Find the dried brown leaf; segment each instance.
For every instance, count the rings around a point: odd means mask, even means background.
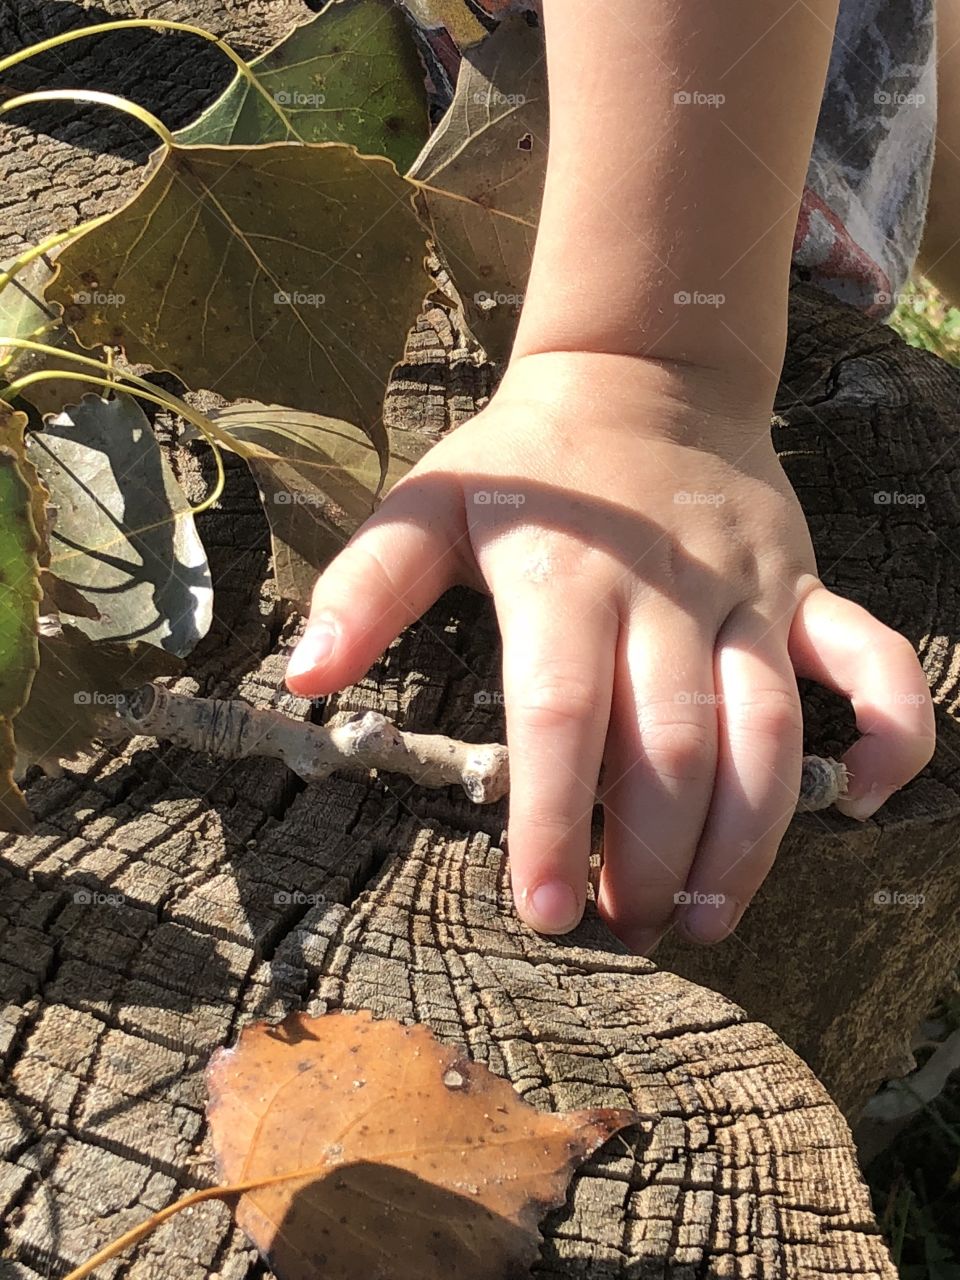
[[[598,1108],[561,1114],[542,1113],[521,1100],[509,1083],[464,1056],[462,1050],[436,1041],[427,1027],[373,1020],[367,1012],[311,1018],[297,1013],[278,1026],[257,1023],[245,1029],[236,1048],[216,1054],[209,1072],[209,1116],[222,1176],[229,1183],[250,1184],[302,1169],[304,1174],[248,1191],[238,1201],[237,1220],[282,1280],[354,1280],[358,1276],[398,1280],[485,1280],[521,1274],[538,1257],[540,1218],[564,1201],[573,1170],[614,1133],[640,1120],[634,1111]]]

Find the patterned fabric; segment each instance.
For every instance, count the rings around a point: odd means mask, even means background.
[[[794,240],[793,261],[801,275],[877,318],[890,313],[906,283],[918,252],[930,183],[936,121],[936,50],[933,0],[840,0],[838,23]],[[402,0],[420,34],[434,110],[439,115],[451,101],[462,50],[482,38],[509,11],[536,13],[537,4],[514,0]]]

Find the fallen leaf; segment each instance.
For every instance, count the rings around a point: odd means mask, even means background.
[[[425,234],[413,208],[411,187],[385,158],[360,156],[352,146],[281,144],[250,148],[170,147],[143,188],[112,218],[72,240],[58,256],[59,273],[46,296],[64,305],[66,320],[84,345],[122,345],[129,361],[172,371],[194,390],[214,389],[227,400],[253,399],[267,388],[283,404],[356,422],[373,441],[385,463],[388,446],[382,416],[385,387],[430,283],[424,267]]]
[[[347,142],[366,154],[388,156],[402,173],[414,159],[428,136],[429,128],[422,67],[407,23],[394,0],[348,0],[332,4],[249,65],[261,84],[285,112],[302,142]],[[195,122],[174,134],[179,144],[247,145],[292,140],[281,119],[239,72],[229,87]]]
[[[226,1182],[243,1184],[303,1172],[247,1191],[239,1200],[236,1218],[281,1280],[352,1280],[361,1275],[391,1280],[481,1280],[522,1275],[538,1255],[540,1218],[564,1201],[573,1170],[614,1133],[641,1120],[633,1111],[600,1108],[561,1114],[539,1112],[521,1100],[509,1083],[466,1058],[461,1049],[437,1042],[427,1027],[372,1020],[368,1013],[334,1014],[314,1019],[297,1013],[278,1026],[248,1025],[235,1048],[215,1054],[208,1073],[210,1124],[221,1173]]]
[[[13,776],[17,751],[12,721],[27,700],[39,663],[37,631],[41,593],[40,574],[42,545],[35,518],[40,498],[35,474],[25,455],[23,440],[27,417],[0,402],[0,830],[23,832],[31,828],[30,812]]]
[[[379,456],[359,428],[336,419],[255,403],[240,403],[210,413],[211,420],[236,442],[236,451],[245,459],[256,481],[270,527],[276,580],[279,594],[304,609],[309,603],[313,586],[319,572],[376,508],[380,471]],[[395,428],[388,431],[389,457],[387,473],[379,492],[381,498],[421,458],[431,443],[418,433]]]
[[[491,358],[503,362],[509,356],[528,280],[545,179],[548,126],[547,84],[542,35],[519,18],[506,19],[484,43],[464,57],[453,101],[407,175],[427,187],[421,194],[435,240],[448,265],[463,302],[468,324]]]
[[[74,624],[92,640],[144,641],[184,657],[209,630],[213,614],[213,590],[208,562],[188,502],[140,405],[130,396],[116,395],[109,400],[89,393],[28,437],[28,452],[57,510],[49,537],[50,569],[96,609],[95,617],[79,616]]]

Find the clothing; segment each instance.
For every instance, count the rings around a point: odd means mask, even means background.
[[[891,312],[912,271],[922,235],[932,167],[936,121],[936,77],[935,0],[841,0],[831,57],[796,229],[792,261],[803,277],[878,318]],[[450,104],[462,50],[511,11],[535,12],[535,6],[518,0],[401,0],[421,34],[431,91],[440,109]]]

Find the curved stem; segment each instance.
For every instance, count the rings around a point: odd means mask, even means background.
[[[179,399],[147,385],[133,389],[123,388],[133,395],[147,400],[165,409],[175,411],[194,423],[207,439],[214,453],[217,475],[213,491],[197,506],[191,508],[191,514],[196,515],[213,505],[222,495],[225,484],[225,475],[221,450],[210,437],[213,427],[199,414],[185,405],[187,412],[183,413]],[[84,361],[98,367],[106,368],[111,377],[61,370],[40,370],[22,376],[3,389],[3,398],[16,394],[25,387],[44,380],[68,377],[72,380],[94,385],[113,391],[117,390],[117,371],[96,361]],[[27,343],[28,346],[61,354],[54,348],[44,348],[42,344]],[[142,533],[166,521],[137,531]]]
[[[131,387],[141,388],[145,393],[157,394],[158,389],[144,378],[130,372],[117,369],[112,360],[105,361],[23,338],[0,336],[0,342],[13,348],[33,351],[66,360],[97,371],[106,370],[111,373],[114,382],[121,381]],[[221,428],[173,392],[163,391],[165,407],[191,422],[204,436],[213,447],[215,443],[242,457],[255,456]],[[11,383],[3,392],[4,397],[12,389],[17,390],[24,380],[18,379],[16,383]],[[68,370],[60,370],[60,376],[78,377]]]
[[[73,41],[118,30],[142,28],[178,31],[210,41],[233,62],[238,71],[247,81],[253,90],[259,94],[293,137],[302,142],[303,140],[282,108],[266,90],[245,59],[225,41],[211,32],[191,24],[162,19],[144,18],[114,20],[65,32],[0,59],[0,73],[32,57]]]
[[[96,90],[46,90],[19,95],[0,104],[0,115],[5,114],[19,107],[33,103],[56,101],[85,102],[111,107],[133,117],[151,129],[165,146],[172,147],[176,145],[172,134],[158,118],[141,106],[116,95]]]

